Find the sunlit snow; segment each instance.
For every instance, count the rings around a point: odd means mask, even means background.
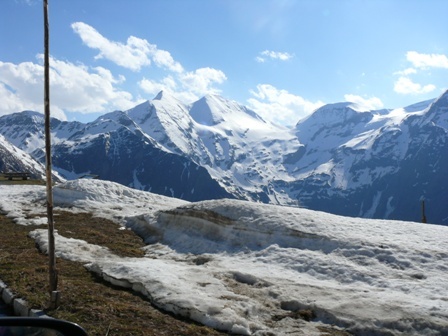
[[[190,318],[214,328],[244,335],[321,335],[318,326],[330,324],[359,335],[448,335],[448,329],[448,227],[407,222],[374,220],[342,217],[309,210],[231,200],[218,200],[190,203],[124,187],[114,183],[96,180],[75,180],[54,187],[55,206],[75,211],[90,211],[96,215],[112,219],[140,234],[148,244],[145,258],[124,258],[116,256],[106,248],[78,240],[55,235],[58,257],[79,261],[111,283],[140,292],[162,309]],[[45,186],[9,186],[1,185],[0,208],[20,225],[36,224],[45,217]],[[310,322],[295,318],[291,313],[303,309],[312,309],[317,317]],[[36,229],[29,234],[45,249],[47,242],[46,229]],[[30,212],[34,214],[32,221],[27,216]]]

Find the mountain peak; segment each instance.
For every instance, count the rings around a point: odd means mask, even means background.
[[[162,90],[153,98],[153,101],[172,100],[179,100],[173,93],[167,90]]]
[[[161,100],[163,97],[165,92],[162,90],[152,99],[155,100]]]
[[[244,106],[232,100],[228,100],[219,95],[213,94],[208,94],[191,105],[190,113],[191,117],[197,122],[204,125],[215,125],[234,119],[234,121],[243,117],[249,117],[258,121],[264,123],[263,119],[253,111],[248,109]]]
[[[349,121],[356,122],[366,117],[366,116],[371,119],[372,115],[370,111],[366,111],[359,107],[357,104],[349,102],[341,102],[339,103],[327,104],[315,110],[312,114],[305,118],[301,120],[297,123],[296,128],[302,125],[307,124],[305,125],[313,124],[324,125],[328,127],[349,122]]]
[[[444,92],[430,104],[427,110],[426,115],[425,121],[433,123],[438,126],[448,130],[448,94],[448,90]]]
[[[448,89],[444,91],[436,100],[436,101],[441,102],[445,104],[447,104],[448,102]]]

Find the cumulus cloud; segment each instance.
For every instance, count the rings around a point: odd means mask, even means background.
[[[77,64],[50,58],[51,106],[52,115],[62,120],[66,119],[65,112],[95,113],[108,111],[110,109],[127,109],[137,104],[130,93],[117,89],[116,85],[125,80],[123,76],[115,78],[109,70],[101,67],[90,68],[82,64]],[[18,64],[0,62],[0,96],[7,102],[1,106],[1,113],[5,114],[26,109],[30,109],[43,112],[43,80],[44,76],[43,55],[37,55],[38,63],[26,62]]]
[[[9,113],[18,111],[22,111],[27,109],[31,109],[34,107],[32,106],[25,106],[22,101],[18,98],[16,94],[10,90],[8,88],[4,83],[0,82],[0,94],[2,105],[1,109],[0,110],[0,115],[8,114]]]
[[[412,63],[414,67],[419,68],[443,68],[448,69],[448,56],[441,54],[425,54],[419,53],[415,51],[408,51],[406,55],[407,60]]]
[[[267,84],[258,84],[256,91],[252,90],[251,93],[253,97],[248,99],[248,106],[252,109],[266,120],[279,124],[290,126],[295,124],[302,118],[309,114],[316,109],[325,104],[319,101],[313,102],[307,100],[300,96],[295,95],[285,90],[278,89],[271,85]]]
[[[95,58],[105,58],[121,66],[134,71],[139,71],[143,67],[153,64],[160,68],[170,71],[170,74],[162,79],[154,79],[142,78],[138,83],[141,90],[149,94],[154,95],[163,90],[175,93],[179,98],[189,102],[193,101],[206,94],[211,93],[220,93],[215,85],[223,83],[227,78],[225,74],[220,70],[207,67],[197,69],[193,71],[186,71],[180,63],[174,60],[170,53],[164,50],[158,49],[156,45],[150,43],[146,40],[132,36],[128,38],[126,44],[108,40],[92,27],[82,22],[77,22],[72,24],[72,29],[80,36],[82,40],[88,47],[99,50],[99,54]]]
[[[150,79],[144,78],[140,81],[139,82],[138,84],[142,90],[149,94],[155,95],[159,92],[163,90],[164,91],[175,92],[177,85],[176,81],[170,76],[169,76],[167,77],[166,77],[160,81],[155,81]]]
[[[93,49],[97,49],[101,52],[95,57],[96,59],[105,58],[119,65],[134,71],[140,70],[141,67],[151,63],[148,55],[151,49],[151,45],[145,40],[134,37],[133,36],[129,37],[126,44],[110,41],[104,37],[96,30],[92,27],[82,22],[74,22],[71,26],[74,31],[79,35],[85,45]]]
[[[137,85],[143,92],[155,95],[161,90],[165,90],[175,93],[181,99],[187,102],[191,102],[208,93],[220,93],[215,86],[224,82],[228,77],[220,70],[207,67],[197,69],[193,71],[186,71],[179,62],[175,61],[169,52],[158,48],[144,39],[130,36],[125,43],[111,41],[104,37],[94,28],[82,22],[76,22],[71,25],[74,32],[80,36],[84,44],[99,51],[95,58],[102,58],[107,59],[125,68],[136,72],[145,66],[154,65],[169,72],[163,79],[141,78]],[[50,63],[51,99],[52,115],[65,121],[67,112],[94,113],[100,113],[118,109],[123,110],[133,107],[142,100],[133,98],[132,94],[120,88],[127,79],[122,75],[115,76],[110,70],[100,66],[90,67],[80,63],[74,63],[51,58]],[[43,111],[43,55],[37,55],[37,62],[24,62],[19,64],[0,62],[0,95],[2,102],[0,109],[0,114],[5,114],[25,110]]]
[[[293,55],[286,52],[279,52],[266,50],[261,52],[260,52],[258,56],[256,57],[256,61],[262,63],[266,62],[269,59],[279,60],[282,61],[286,61],[292,58],[294,56]]]
[[[179,63],[175,61],[174,60],[169,52],[164,50],[155,49],[151,54],[155,64],[162,68],[164,68],[174,72],[179,73],[183,72],[184,70],[180,63]]]
[[[420,85],[422,84],[414,83],[410,78],[402,76],[395,82],[394,87],[394,91],[401,94],[423,94],[431,92],[435,90],[436,89],[435,85],[429,84],[424,86]]]
[[[99,54],[95,58],[97,59],[104,58],[109,60],[120,66],[134,71],[138,71],[143,67],[151,64],[151,60],[159,67],[175,72],[183,72],[182,66],[172,58],[171,54],[167,51],[158,49],[156,45],[150,44],[147,40],[132,36],[127,39],[126,44],[109,40],[99,33],[96,29],[89,25],[82,22],[76,22],[71,25],[74,32],[78,34],[82,40],[84,44],[90,48],[99,50]]]
[[[213,94],[221,92],[213,85],[223,83],[227,78],[225,74],[221,71],[216,69],[205,67],[207,68],[201,68],[194,71],[179,73],[176,77],[170,76],[166,77],[160,81],[156,81],[145,78],[139,82],[140,88],[147,93],[151,94],[155,94],[162,90],[165,90],[171,92],[175,92],[179,98],[187,102],[192,102],[198,99],[198,98],[207,94]]]
[[[184,73],[180,76],[180,80],[184,87],[189,87],[192,92],[202,95],[209,93],[215,93],[220,92],[212,86],[216,83],[220,84],[224,82],[227,78],[225,74],[221,70],[205,67],[206,68],[201,68],[194,71]]]
[[[364,98],[358,95],[349,94],[345,94],[344,97],[345,101],[354,103],[366,110],[373,110],[380,109],[384,107],[384,105],[380,99],[376,97],[366,98]]]
[[[432,84],[423,85],[414,81],[411,77],[421,73],[431,76],[431,74],[428,70],[437,68],[442,69],[448,69],[448,56],[441,54],[429,54],[419,53],[415,51],[408,51],[406,54],[406,60],[412,64],[412,66],[404,70],[395,72],[394,75],[399,76],[394,85],[394,91],[400,94],[426,94],[435,90],[436,90],[436,86]]]

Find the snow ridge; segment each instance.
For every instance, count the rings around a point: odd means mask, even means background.
[[[342,217],[310,210],[227,199],[190,203],[131,189],[112,182],[77,180],[55,186],[55,206],[68,207],[73,211],[89,211],[99,216],[113,219],[139,233],[149,244],[144,258],[119,258],[103,247],[56,235],[57,257],[79,261],[111,283],[140,292],[162,309],[190,318],[217,329],[243,335],[291,334],[300,335],[320,335],[319,326],[335,325],[355,334],[372,335],[445,335],[448,331],[448,305],[446,284],[448,227],[407,222]],[[7,186],[0,195],[0,206],[19,223],[26,225],[45,213],[44,203],[40,201],[45,191],[45,186],[30,186],[18,188]],[[46,230],[38,229],[30,234],[44,251],[47,241]],[[316,318],[310,323],[292,316],[306,309],[314,311]],[[35,204],[33,216],[29,216],[29,204]],[[12,204],[6,200],[13,195],[17,202]]]

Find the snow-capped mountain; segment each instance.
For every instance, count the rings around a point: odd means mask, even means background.
[[[281,127],[268,122],[246,107],[216,95],[208,95],[190,105],[186,105],[167,92],[161,92],[153,100],[145,102],[127,111],[117,111],[106,114],[91,123],[65,122],[53,119],[52,128],[54,157],[53,162],[56,169],[67,178],[74,178],[87,173],[98,174],[101,178],[118,182],[135,188],[194,201],[211,198],[230,197],[277,204],[296,205],[343,215],[420,221],[420,201],[426,199],[427,219],[433,223],[448,224],[448,209],[446,202],[447,183],[444,175],[448,167],[448,91],[436,99],[393,110],[367,111],[352,103],[337,103],[323,106],[292,128]],[[0,117],[0,132],[9,141],[38,159],[43,158],[43,117],[35,112],[24,112]]]
[[[44,166],[36,161],[28,154],[10,143],[0,134],[0,172],[26,172],[30,174],[30,176],[36,179],[44,179],[46,172]]]
[[[418,221],[421,217],[420,203],[422,199],[426,200],[427,208],[434,222],[448,224],[448,212],[446,204],[447,183],[444,175],[448,168],[448,145],[447,128],[448,91],[436,100],[423,102],[402,109],[374,111],[360,111],[354,104],[336,104],[324,106],[307,118],[296,125],[297,135],[305,147],[296,155],[299,159],[291,165],[291,173],[294,177],[294,181],[289,183],[278,181],[278,187],[284,188],[290,196],[297,198],[299,202],[313,209],[319,209],[344,215],[377,218],[401,219]]]
[[[266,122],[254,112],[243,106],[215,95],[209,95],[188,106],[184,104],[168,93],[160,92],[154,100],[146,102],[132,109],[125,112],[138,126],[143,133],[151,138],[164,150],[187,158],[197,164],[206,168],[210,175],[224,187],[229,193],[242,198],[269,201],[265,189],[266,181],[273,179],[283,172],[278,165],[284,155],[295,151],[300,145],[295,135],[286,129]],[[282,174],[284,178],[288,180],[288,175]]]

